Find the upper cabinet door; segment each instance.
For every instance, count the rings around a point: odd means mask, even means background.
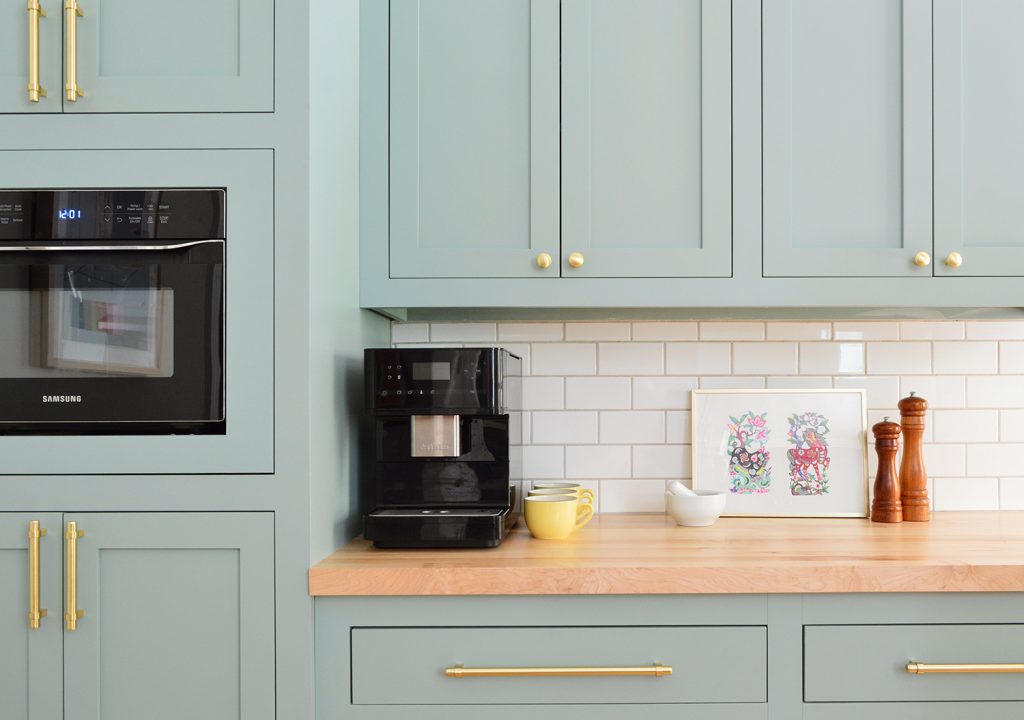
[[[63,0],[40,0],[36,3],[9,0],[0,5],[0,113],[49,113],[60,112],[63,85],[61,65],[62,49],[62,22]],[[30,93],[30,85],[41,88],[37,93]]]
[[[536,263],[538,253],[558,258],[559,48],[559,0],[391,0],[390,13],[390,275],[397,278],[446,277],[558,277],[557,264],[543,270]]]
[[[562,0],[562,212],[562,273],[564,277],[677,277],[726,276],[731,275],[731,2],[726,0]]]
[[[1024,184],[1021,177],[1024,160],[1024,85],[1019,81],[1024,69],[1024,48],[1020,45],[1024,30],[1024,4],[1018,0],[935,0],[935,200],[937,275],[1024,276]]]
[[[62,611],[63,601],[61,579],[62,557],[61,518],[59,514],[0,513],[0,709],[0,715],[6,720],[62,720]],[[34,604],[30,599],[30,589],[38,581],[38,595],[39,609],[47,609],[47,615],[34,622],[29,617]],[[48,531],[45,537],[29,537],[33,521],[38,524],[38,530]],[[38,547],[38,565],[33,567],[32,557]]]
[[[764,275],[769,276],[931,276],[931,267],[914,265],[915,254],[932,252],[931,0],[763,0],[763,163]]]
[[[65,75],[77,64],[77,84],[84,95],[72,103],[65,96],[64,109],[71,112],[207,112],[272,111],[274,107],[274,0],[78,0],[82,16],[65,28],[65,35],[77,34],[76,63],[65,58]],[[49,20],[59,24],[63,7],[55,5]]]
[[[74,630],[64,632],[65,720],[220,720],[227,718],[270,720],[275,717],[274,537],[272,513],[81,513],[64,517],[85,535],[77,540],[77,564],[68,564],[68,581],[76,581],[76,609],[84,613]]]

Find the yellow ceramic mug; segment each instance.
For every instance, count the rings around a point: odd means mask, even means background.
[[[593,505],[582,503],[573,495],[535,495],[524,499],[526,524],[533,536],[540,539],[564,539],[576,530],[584,526],[593,516]]]
[[[528,495],[541,494],[564,494],[575,495],[582,502],[594,503],[594,494],[592,490],[583,487],[581,484],[572,482],[534,482],[533,489],[529,491]]]

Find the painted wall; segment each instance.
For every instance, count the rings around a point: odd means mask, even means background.
[[[389,322],[382,317],[359,309],[358,290],[359,246],[359,138],[358,134],[359,0],[313,3],[310,27],[310,190],[310,267],[309,290],[311,327],[309,387],[310,411],[310,561],[317,562],[359,532],[358,465],[359,420],[362,416],[362,349],[366,346],[388,344]]]
[[[396,346],[501,345],[525,357],[524,476],[535,479],[573,479],[597,490],[599,512],[662,512],[664,487],[671,479],[690,479],[690,389],[700,388],[866,388],[871,425],[887,414],[898,419],[897,400],[914,390],[930,402],[926,434],[926,461],[936,510],[1024,510],[1024,471],[1018,459],[1024,454],[1024,321],[816,322],[394,323],[391,338]]]

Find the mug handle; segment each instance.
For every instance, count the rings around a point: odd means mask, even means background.
[[[577,507],[577,522],[574,528],[575,531],[581,528],[589,522],[594,515],[593,505],[588,503],[580,503]],[[580,519],[582,514],[583,519]]]
[[[582,504],[584,500],[588,501],[592,506],[595,501],[594,494],[592,490],[585,488],[581,488],[579,492],[579,499]]]

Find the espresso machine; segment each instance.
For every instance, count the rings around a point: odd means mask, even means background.
[[[521,423],[522,361],[518,356],[499,348],[365,349],[366,407],[369,413],[373,455],[364,470],[364,489],[374,509],[364,517],[364,535],[379,548],[454,548],[493,547],[499,545],[518,518],[518,486],[522,465]]]

